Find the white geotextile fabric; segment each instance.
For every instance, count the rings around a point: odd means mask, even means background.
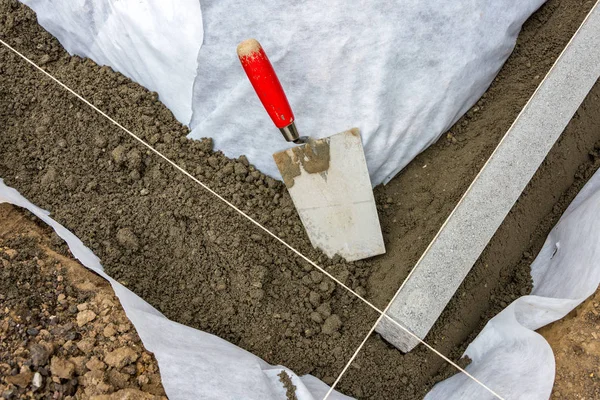
[[[85,266],[109,281],[120,301],[128,317],[135,327],[145,347],[155,355],[159,365],[161,379],[168,397],[173,400],[178,399],[187,400],[195,399],[232,400],[236,399],[277,400],[286,398],[286,392],[277,375],[283,370],[287,372],[296,388],[297,400],[321,400],[329,389],[325,383],[310,375],[299,377],[286,367],[270,365],[258,357],[218,337],[169,320],[145,301],[105,273],[97,257],[74,235],[60,224],[49,217],[49,213],[34,205],[12,188],[6,186],[0,177],[0,203],[10,203],[27,209],[53,228],[60,237],[67,243],[72,254]],[[333,400],[349,400],[350,398],[335,391],[329,398]]]
[[[323,137],[355,127],[361,129],[372,185],[387,182],[418,154],[434,142],[480,98],[511,52],[522,24],[545,0],[463,0],[441,1],[405,0],[373,0],[356,4],[342,0],[287,2],[271,0],[21,0],[37,12],[40,24],[57,37],[68,51],[110,66],[159,94],[161,99],[181,122],[193,128],[191,137],[213,137],[216,148],[230,157],[246,154],[250,162],[269,175],[280,178],[271,154],[287,146],[257,99],[237,60],[236,45],[245,38],[256,37],[263,44],[280,77],[295,113],[298,127],[303,135]]]
[[[555,375],[555,363],[552,350],[544,338],[534,331],[565,316],[598,289],[600,282],[600,171],[598,171],[569,206],[546,240],[542,249],[531,266],[534,288],[531,295],[520,297],[489,322],[464,353],[474,361],[465,369],[506,399],[546,400],[550,397]],[[425,400],[472,399],[495,399],[491,394],[462,374],[458,374],[434,386]]]
[[[374,0],[358,3],[341,0],[311,0],[281,4],[281,0],[201,0],[204,25],[204,42],[198,55],[198,74],[194,85],[192,137],[213,136],[215,146],[229,156],[245,154],[260,170],[272,176],[280,177],[272,159],[272,153],[288,147],[260,104],[241,68],[235,54],[236,44],[252,36],[260,41],[272,62],[288,95],[301,134],[321,138],[358,126],[361,132],[372,185],[387,182],[421,152],[433,143],[480,98],[512,51],[522,24],[545,0],[463,0],[441,1],[406,0]]]
[[[199,0],[66,0],[19,0],[36,11],[40,24],[60,41],[63,46],[69,53],[93,59],[97,64],[109,66],[150,90],[158,92],[160,99],[173,113],[178,120],[187,124],[192,116],[191,103],[193,82],[196,75],[196,58],[202,42],[203,34],[202,16]]]

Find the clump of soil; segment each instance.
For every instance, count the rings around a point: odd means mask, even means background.
[[[60,255],[53,247],[49,238],[51,231],[31,215],[27,215],[6,204],[0,204],[0,329],[0,396],[4,399],[31,398],[92,398],[97,400],[136,399],[166,399],[160,380],[157,362],[152,354],[144,350],[140,340],[107,282],[71,259]]]
[[[286,390],[286,396],[287,400],[297,400],[297,397],[295,393],[296,387],[293,383],[290,377],[285,371],[280,371],[282,372],[278,375],[280,379]]]
[[[331,384],[376,319],[374,312],[157,157],[4,48],[0,46],[0,125],[5,129],[0,137],[0,176],[81,238],[101,259],[106,271],[174,320],[213,333],[243,347],[271,363],[284,364],[300,374],[311,373]],[[0,36],[171,159],[321,265],[360,294],[383,308],[480,168],[593,3],[589,2],[575,8],[568,0],[551,0],[527,23],[514,55],[481,102],[453,127],[449,135],[417,158],[397,179],[375,191],[388,253],[369,262],[348,263],[337,257],[331,261],[311,247],[283,185],[261,174],[243,157],[233,161],[212,150],[211,140],[193,141],[184,138],[188,132],[152,94],[107,67],[99,67],[90,60],[68,56],[57,41],[35,23],[35,15],[21,3],[12,0],[0,2]],[[404,356],[374,335],[340,386],[344,392],[362,398],[420,398],[441,375],[445,362],[421,346]],[[497,300],[489,300],[490,291],[497,290],[504,300],[527,290],[529,282],[514,275],[522,252],[497,236],[498,252],[488,251],[492,259],[500,259],[488,271],[477,265],[427,340],[458,359],[462,343],[481,322],[479,317]],[[506,228],[516,239],[528,235],[516,224]],[[504,260],[502,250],[512,255]],[[548,197],[543,206],[554,204]],[[550,188],[548,194],[563,188]]]

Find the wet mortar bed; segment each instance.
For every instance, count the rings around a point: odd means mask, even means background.
[[[54,218],[74,232],[100,257],[106,271],[174,320],[221,336],[274,364],[284,364],[299,374],[311,373],[331,384],[375,321],[376,313],[177,171],[3,47],[0,52],[0,177],[37,205],[51,211]],[[593,2],[551,0],[526,23],[514,53],[484,97],[436,144],[419,156],[387,186],[375,189],[388,254],[366,261],[347,263],[338,258],[330,260],[311,247],[283,185],[257,172],[243,157],[233,161],[212,150],[211,140],[193,141],[184,138],[188,132],[152,94],[121,75],[85,59],[69,56],[54,38],[37,25],[34,12],[14,1],[0,1],[0,37],[43,67],[254,218],[381,308],[387,303],[583,19]],[[551,226],[538,225],[573,182],[579,166],[591,161],[588,155],[600,135],[583,128],[599,123],[591,111],[576,135],[564,135],[511,213],[426,340],[456,360],[465,344],[503,305],[529,290],[530,242],[544,239]],[[437,356],[421,346],[404,356],[373,334],[366,349],[339,388],[346,393],[363,398],[421,398],[436,380],[454,372]],[[562,172],[558,184],[552,165]]]

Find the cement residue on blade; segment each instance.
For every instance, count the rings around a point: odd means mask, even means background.
[[[308,143],[301,146],[294,147],[274,154],[273,157],[288,189],[293,187],[295,178],[301,175],[301,169],[310,174],[321,173],[327,173],[330,163],[330,142],[328,137],[322,139],[309,139]]]

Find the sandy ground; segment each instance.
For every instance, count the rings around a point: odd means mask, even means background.
[[[149,400],[166,398],[161,384],[157,363],[153,355],[145,350],[134,328],[126,316],[108,282],[91,272],[67,255],[64,243],[42,222],[26,211],[6,204],[0,204],[0,393],[3,399],[35,398],[115,400],[120,399]]]
[[[563,319],[539,330],[550,344],[554,352],[556,360],[556,376],[554,388],[551,399],[556,400],[587,399],[600,399],[600,289]]]
[[[101,259],[107,271],[172,319],[216,334],[276,364],[282,363],[300,373],[311,373],[331,383],[375,320],[376,314],[193,184],[2,47],[0,51],[0,126],[6,129],[0,137],[0,176],[78,235]],[[571,36],[593,2],[551,0],[526,23],[514,53],[486,95],[444,138],[421,155],[387,186],[374,190],[389,254],[365,262],[347,263],[338,258],[330,260],[311,248],[283,185],[257,172],[244,157],[233,161],[212,150],[211,140],[187,141],[187,131],[152,94],[106,67],[66,54],[57,41],[36,25],[34,13],[13,0],[0,1],[0,36],[186,169],[379,306],[385,305]],[[600,136],[587,128],[599,125],[597,107],[590,103],[582,109],[569,134],[561,139],[459,291],[427,340],[455,359],[488,318],[530,287],[528,268],[538,242],[544,239],[552,225],[543,218],[552,213],[556,200],[573,185],[580,165],[594,163],[588,154]],[[455,371],[423,346],[404,356],[374,335],[339,387],[346,393],[363,398],[420,398],[438,380]],[[561,203],[556,210],[559,216],[567,203]]]

